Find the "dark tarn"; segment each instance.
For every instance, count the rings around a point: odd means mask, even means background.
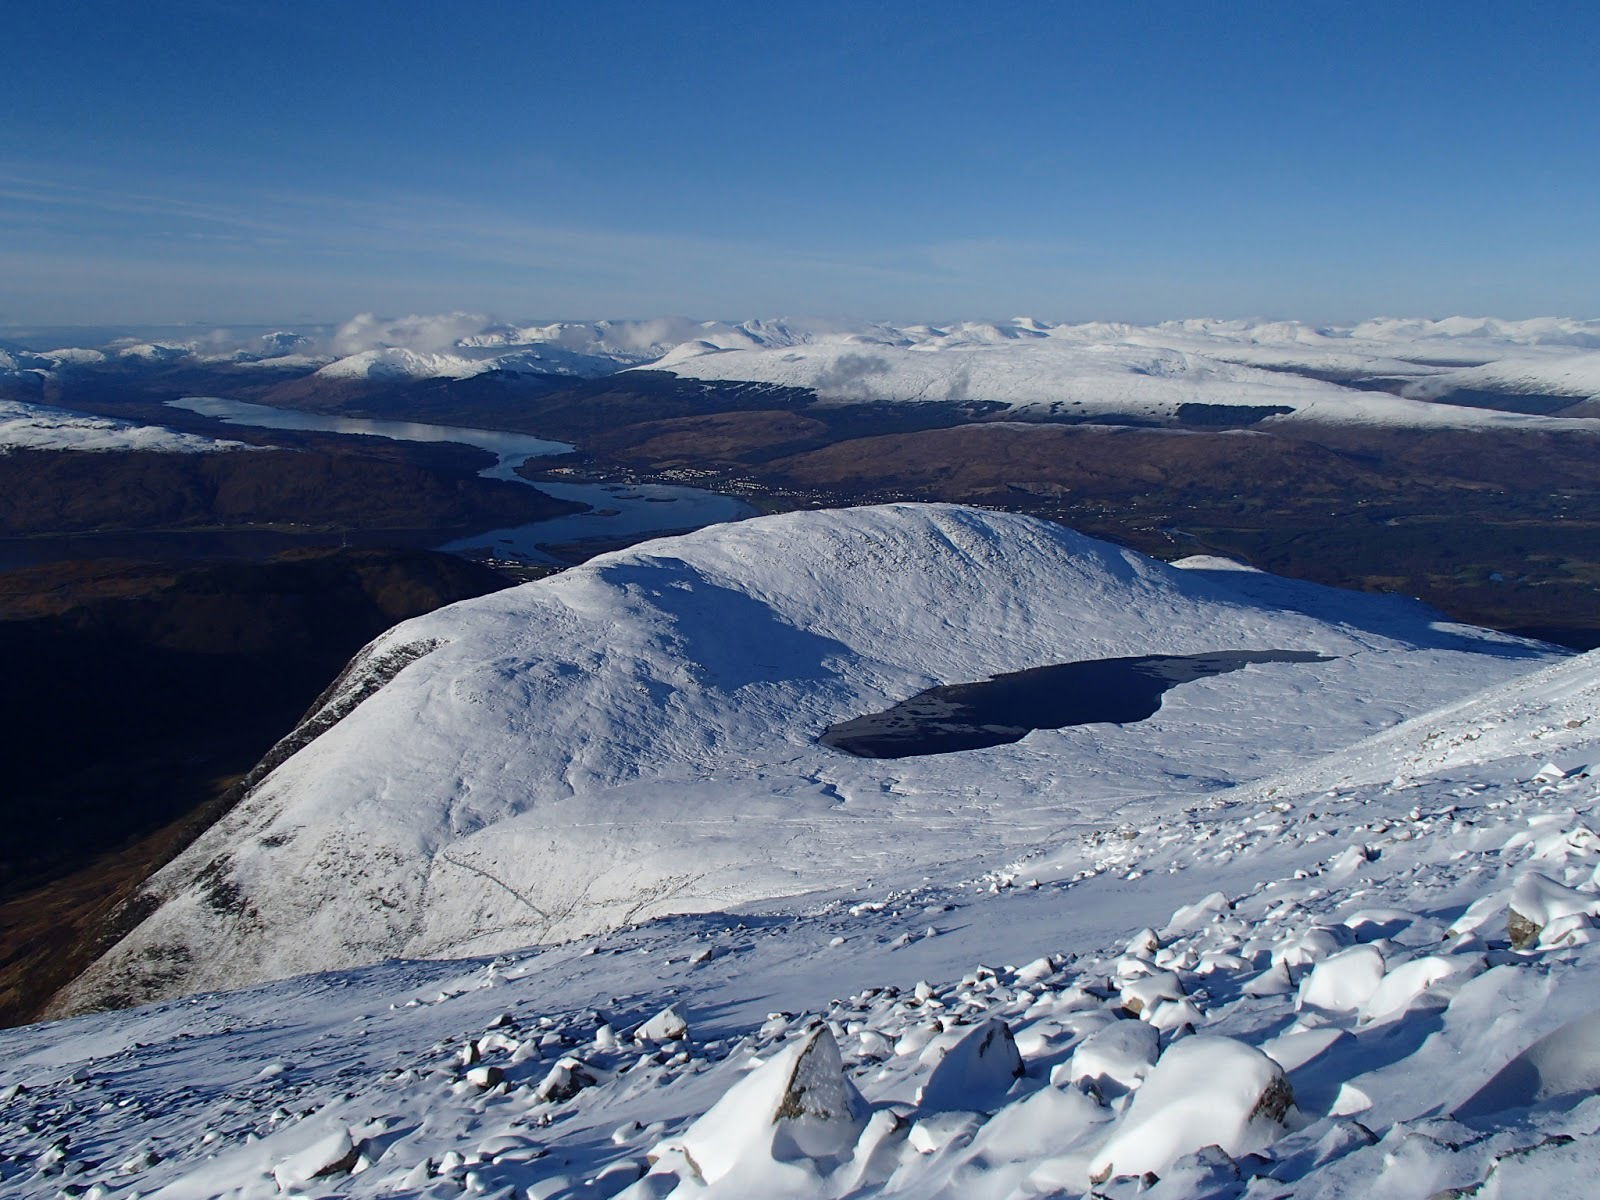
[[[1253,663],[1330,662],[1330,658],[1312,652],[1271,650],[1263,651],[1218,651],[1204,654],[1127,657],[1058,664],[998,675],[984,682],[940,686],[928,689],[886,710],[831,725],[818,740],[823,744],[861,758],[897,758],[964,751],[1017,742],[1030,731],[1101,722],[1127,724],[1143,720],[1158,712],[1165,692],[1180,684],[1241,669]]]

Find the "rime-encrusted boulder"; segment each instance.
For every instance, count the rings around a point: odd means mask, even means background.
[[[639,1041],[657,1042],[675,1041],[686,1039],[689,1033],[689,1026],[677,1007],[673,1005],[664,1009],[639,1026],[634,1034]]]
[[[286,1191],[315,1179],[349,1171],[355,1165],[359,1155],[359,1149],[353,1143],[348,1130],[341,1128],[330,1132],[289,1157],[273,1168],[273,1175],[280,1189]]]
[[[1233,1158],[1263,1149],[1283,1133],[1283,1121],[1293,1103],[1293,1092],[1281,1067],[1261,1051],[1229,1037],[1196,1035],[1179,1040],[1167,1050],[1133,1098],[1125,1117],[1092,1161],[1091,1174],[1097,1182],[1119,1175],[1160,1174],[1181,1158],[1213,1145]]]
[[[987,1111],[1001,1104],[1015,1080],[1024,1074],[1023,1062],[1009,1027],[1003,1020],[991,1019],[970,1032],[946,1051],[918,1095],[918,1106],[925,1111]]]
[[[1600,896],[1570,888],[1543,874],[1530,871],[1519,878],[1513,889],[1508,912],[1507,933],[1514,949],[1528,949],[1537,944],[1544,929],[1553,921],[1566,917],[1600,913]]]
[[[826,1025],[819,1025],[740,1080],[713,1106],[680,1135],[658,1145],[649,1155],[658,1170],[672,1170],[707,1184],[730,1178],[730,1187],[743,1169],[755,1172],[753,1177],[769,1182],[789,1169],[810,1178],[833,1169],[848,1160],[867,1121],[867,1104],[846,1077],[837,1043]]]

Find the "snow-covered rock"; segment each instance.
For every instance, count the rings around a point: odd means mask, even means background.
[[[1135,1094],[1127,1114],[1092,1160],[1091,1177],[1100,1181],[1116,1175],[1161,1174],[1180,1158],[1214,1145],[1232,1157],[1264,1149],[1285,1131],[1283,1122],[1293,1103],[1293,1092],[1280,1066],[1260,1050],[1230,1038],[1196,1035],[1173,1044]]]
[[[1024,1072],[1022,1059],[1010,1029],[1003,1020],[992,1019],[969,1031],[945,1051],[917,1096],[917,1105],[923,1112],[984,1110],[999,1107],[1006,1093]]]
[[[1298,1001],[1300,1007],[1334,1013],[1353,1012],[1371,999],[1383,981],[1386,969],[1384,957],[1379,949],[1370,945],[1356,945],[1319,960],[1301,983]]]
[[[651,1155],[658,1171],[675,1168],[695,1183],[724,1184],[723,1193],[731,1195],[783,1192],[785,1177],[799,1172],[803,1179],[833,1170],[851,1154],[866,1122],[866,1103],[845,1075],[837,1043],[825,1024],[801,1037],[743,1079],[682,1134],[657,1146]]]
[[[1578,915],[1600,915],[1600,895],[1584,892],[1564,885],[1539,871],[1529,871],[1519,878],[1511,894],[1508,912],[1508,935],[1514,948],[1523,949],[1538,941],[1543,931],[1555,921]]]
[[[680,1040],[686,1038],[689,1033],[689,1025],[676,1006],[669,1006],[639,1026],[635,1033],[636,1038],[644,1041],[661,1042]]]
[[[1112,1096],[1136,1089],[1150,1072],[1160,1052],[1160,1033],[1151,1025],[1138,1021],[1116,1021],[1088,1036],[1073,1052],[1062,1082],[1088,1081],[1104,1094]]]
[[[272,1173],[279,1187],[285,1191],[308,1183],[318,1178],[347,1172],[355,1165],[357,1153],[347,1129],[339,1128],[328,1133],[274,1167]]]

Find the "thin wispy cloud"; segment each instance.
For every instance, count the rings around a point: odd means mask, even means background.
[[[721,237],[675,230],[626,230],[548,225],[490,206],[424,194],[366,198],[298,190],[254,195],[249,206],[161,190],[150,180],[126,189],[14,169],[0,170],[0,226],[37,237],[43,248],[22,252],[0,247],[0,265],[11,280],[28,279],[35,297],[92,277],[113,288],[146,281],[158,296],[180,286],[213,285],[219,264],[208,256],[222,252],[233,281],[280,289],[291,280],[348,294],[370,293],[364,307],[384,308],[397,289],[409,295],[435,286],[442,295],[459,294],[476,279],[486,294],[521,295],[518,312],[572,312],[571,303],[586,306],[574,316],[639,312],[638,304],[655,304],[662,312],[718,306],[718,294],[758,291],[762,279],[783,280],[801,299],[829,288],[836,306],[847,309],[853,292],[960,284],[981,260],[1041,261],[1076,251],[1069,243],[987,239],[855,248]],[[765,312],[793,308],[773,288]],[[24,300],[0,283],[6,309]]]

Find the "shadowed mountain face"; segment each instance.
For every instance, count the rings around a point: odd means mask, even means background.
[[[1051,665],[998,675],[986,681],[933,687],[881,712],[861,716],[829,726],[819,740],[822,744],[862,758],[898,758],[972,750],[1015,742],[1034,730],[1102,722],[1127,725],[1156,714],[1166,691],[1182,683],[1235,671],[1253,663],[1326,662],[1329,657],[1309,652],[1272,650],[1268,651],[1220,651],[1204,654],[1124,657]]]
[[[235,529],[266,526],[320,529],[466,531],[537,520],[572,512],[577,508],[521,484],[452,473],[361,454],[333,454],[287,450],[201,454],[138,452],[77,453],[41,450],[15,450],[0,456],[0,480],[8,500],[0,514],[0,537],[33,537],[107,531]]]
[[[116,937],[118,908],[138,884],[228,808],[228,785],[258,761],[361,645],[399,620],[507,586],[506,577],[454,556],[413,550],[306,551],[262,563],[75,562],[0,572],[0,656],[6,664],[8,686],[0,695],[0,728],[6,731],[6,787],[0,795],[0,817],[10,836],[0,849],[0,1025],[33,1018],[45,998]]]

